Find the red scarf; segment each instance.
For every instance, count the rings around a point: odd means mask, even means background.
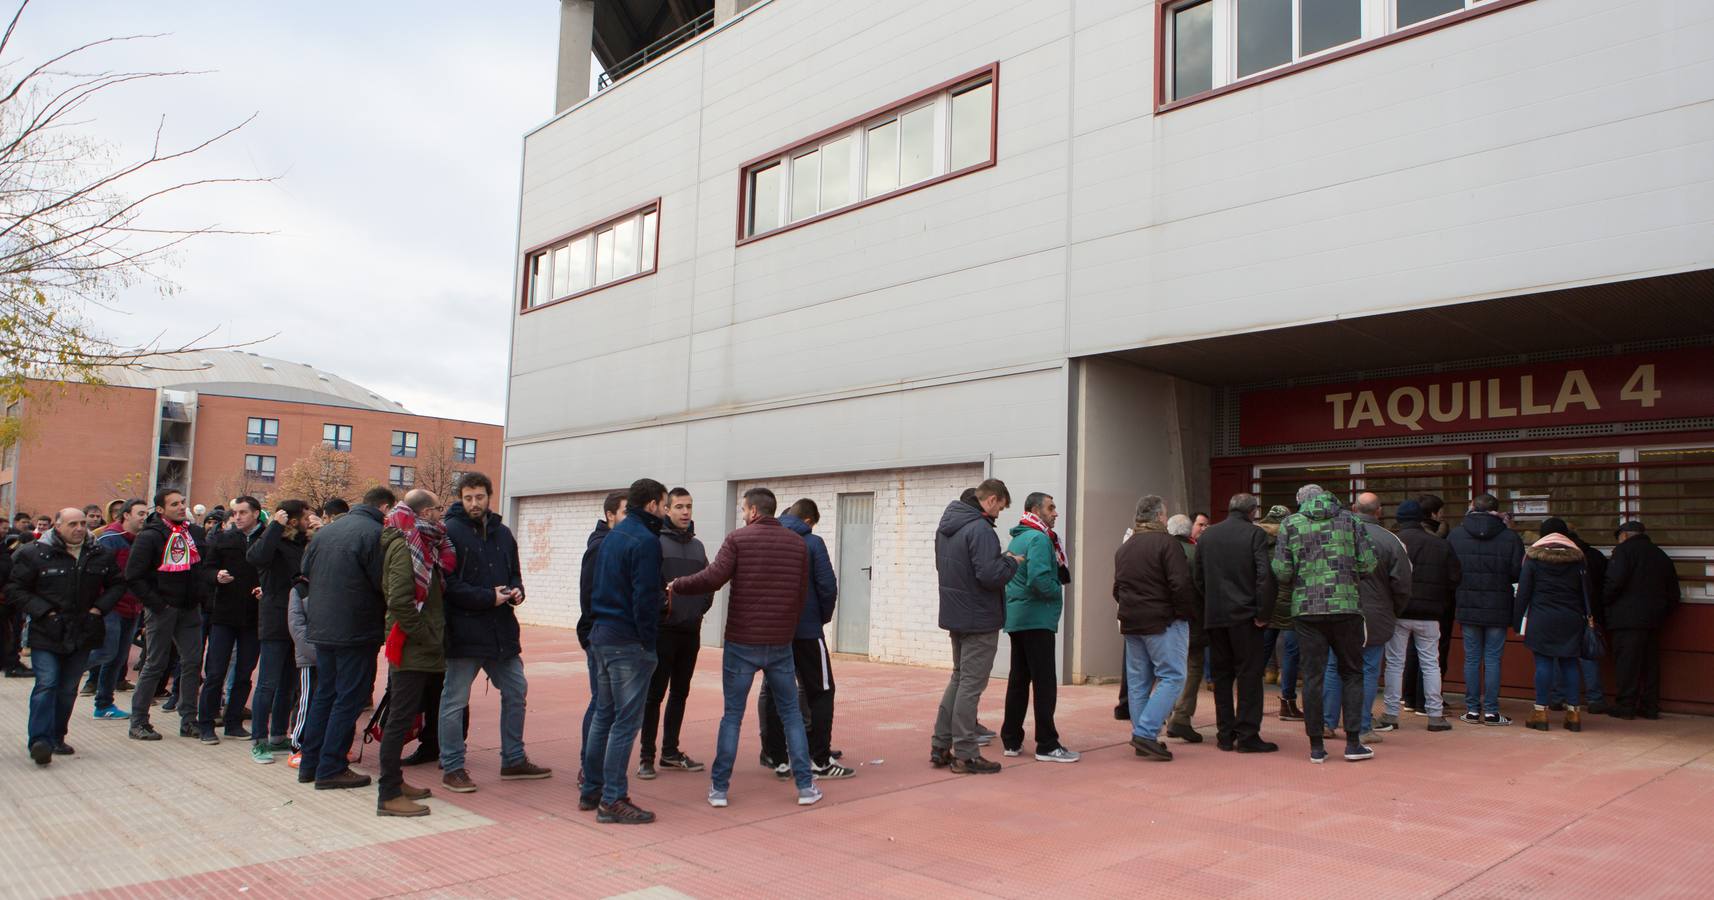
[[[385,521],[386,526],[397,528],[403,535],[411,556],[414,582],[414,602],[420,612],[432,584],[433,570],[438,567],[443,573],[450,573],[456,566],[456,558],[453,548],[441,527],[418,521],[413,510],[407,505],[401,503],[392,508]],[[385,646],[385,653],[389,663],[396,666],[402,664],[402,653],[406,639],[403,631],[396,623],[389,631]]]
[[[1055,551],[1058,566],[1068,567],[1067,558],[1057,534],[1050,529],[1035,513],[1025,512],[1020,519],[1019,524],[1023,526],[1046,534],[1049,538]]]
[[[200,561],[200,553],[186,523],[182,522],[167,522],[169,530],[158,571],[163,572],[187,572]]]

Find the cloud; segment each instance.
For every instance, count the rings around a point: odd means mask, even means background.
[[[262,236],[211,236],[191,243],[164,273],[180,288],[165,298],[144,285],[121,296],[118,313],[91,311],[99,328],[120,340],[186,339],[213,329],[215,342],[269,339],[252,349],[333,371],[424,414],[500,422],[503,416],[515,258],[518,175],[522,134],[551,115],[558,14],[553,4],[349,3],[247,4],[107,1],[32,5],[8,58],[35,60],[84,41],[118,34],[171,32],[167,37],[104,49],[90,61],[104,68],[215,69],[213,73],[145,84],[92,106],[84,131],[116,143],[123,155],[141,152],[164,114],[168,142],[200,140],[256,113],[257,119],[232,138],[171,173],[178,178],[230,175],[278,178],[270,184],[215,188],[172,197],[156,210],[157,220],[268,231]]]

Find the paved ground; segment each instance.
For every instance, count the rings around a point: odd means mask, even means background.
[[[747,722],[729,809],[705,806],[706,776],[668,773],[651,783],[633,781],[633,797],[661,818],[645,827],[599,826],[575,809],[576,732],[587,694],[582,656],[569,632],[534,628],[525,635],[532,696],[528,735],[532,758],[559,771],[548,782],[497,781],[496,694],[476,689],[471,769],[482,790],[455,798],[437,790],[433,815],[417,820],[377,819],[373,791],[319,793],[298,784],[284,764],[257,767],[237,741],[209,748],[173,736],[156,745],[125,741],[123,723],[93,722],[82,702],[69,739],[79,752],[39,771],[20,750],[0,756],[0,893],[20,897],[97,893],[115,896],[377,897],[828,896],[1386,896],[1709,896],[1714,879],[1714,720],[1672,717],[1656,722],[1595,719],[1581,735],[1467,727],[1431,736],[1414,717],[1366,763],[1310,766],[1301,729],[1268,718],[1263,733],[1287,748],[1272,756],[1233,756],[1205,744],[1181,748],[1172,764],[1144,763],[1127,748],[1128,727],[1111,719],[1112,686],[1062,688],[1059,720],[1065,743],[1086,753],[1077,766],[1011,759],[997,776],[954,776],[927,766],[928,729],[945,675],[940,671],[840,660],[836,742],[861,775],[825,785],[826,801],[799,809],[793,791],[756,766],[752,724]],[[711,757],[719,708],[718,651],[704,651],[686,725],[686,746],[699,760]],[[0,681],[0,741],[20,745],[27,681]],[[985,698],[983,720],[998,727],[1004,683],[995,682]]]

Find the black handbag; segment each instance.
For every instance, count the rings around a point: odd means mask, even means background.
[[[1607,651],[1604,640],[1598,630],[1592,623],[1593,619],[1587,570],[1581,570],[1580,576],[1585,604],[1585,624],[1580,647],[1580,658],[1586,660],[1597,660],[1605,656]]]

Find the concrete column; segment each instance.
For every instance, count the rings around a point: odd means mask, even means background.
[[[714,9],[714,21],[716,25],[723,23],[731,19],[748,8],[756,4],[760,0],[715,0]]]
[[[595,8],[595,0],[560,0],[560,17],[555,114],[562,112],[589,96]]]

